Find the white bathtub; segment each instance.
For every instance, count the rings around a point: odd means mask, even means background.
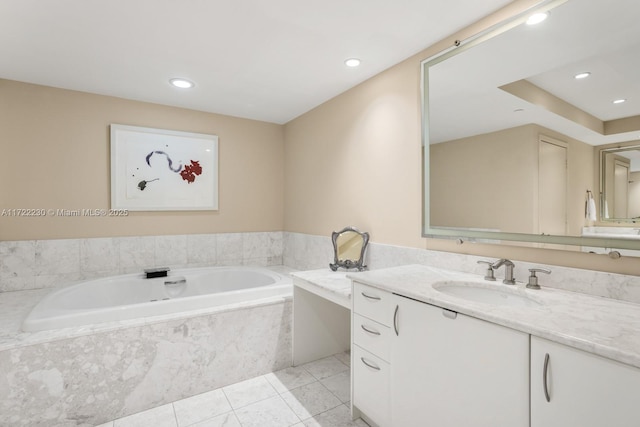
[[[49,294],[38,303],[24,320],[22,327],[24,331],[39,331],[153,316],[228,305],[242,302],[289,296],[292,292],[292,283],[289,277],[264,268],[244,267],[211,267],[170,271],[167,277],[146,279],[142,273],[117,276],[83,282],[57,290]]]

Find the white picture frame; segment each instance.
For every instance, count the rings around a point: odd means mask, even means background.
[[[114,124],[110,124],[111,161],[111,208],[135,211],[189,210],[218,210],[218,137],[214,135]]]

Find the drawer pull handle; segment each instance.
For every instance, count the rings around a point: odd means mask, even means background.
[[[381,333],[377,331],[373,330],[372,330],[368,328],[363,325],[361,325],[361,328],[366,332],[375,335],[381,335]]]
[[[381,298],[377,296],[375,296],[367,295],[365,292],[361,292],[362,296],[364,296],[366,298],[373,300],[381,300]]]
[[[372,369],[379,371],[380,369],[380,367],[373,365],[367,362],[364,358],[365,357],[361,357],[361,361],[367,366]]]
[[[396,334],[396,336],[399,336],[398,321],[398,317],[399,305],[396,305],[396,309],[395,307],[393,322],[394,330]]]
[[[545,355],[543,371],[543,388],[545,397],[547,402],[550,402],[550,397],[548,389],[547,379],[548,373],[549,361],[550,357],[548,353]]]

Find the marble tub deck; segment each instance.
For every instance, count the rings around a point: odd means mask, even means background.
[[[49,342],[74,337],[89,335],[100,332],[112,331],[129,327],[140,326],[184,318],[235,310],[239,308],[261,305],[254,302],[241,303],[220,307],[209,308],[136,319],[107,322],[90,325],[35,332],[25,332],[21,329],[23,320],[38,302],[49,293],[55,291],[61,287],[6,292],[0,292],[0,351],[24,346]],[[273,266],[267,268],[281,274],[288,275],[296,270],[282,266]],[[266,305],[282,300],[281,296],[263,300]]]
[[[98,427],[217,427],[367,427],[366,423],[360,419],[352,421],[349,408],[350,392],[350,353],[340,353],[335,355],[302,365],[277,371],[148,410],[102,424]]]

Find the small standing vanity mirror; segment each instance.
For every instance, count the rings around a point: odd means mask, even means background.
[[[336,271],[340,267],[348,269],[356,268],[361,271],[367,268],[364,264],[364,257],[369,238],[368,232],[362,232],[352,227],[345,227],[344,229],[332,233],[332,241],[334,249],[334,262],[330,264],[331,270]]]

